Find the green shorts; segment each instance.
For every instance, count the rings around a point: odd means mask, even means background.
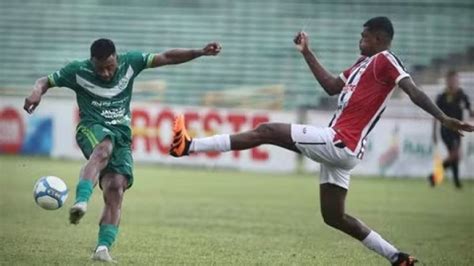
[[[101,142],[106,138],[109,138],[113,144],[113,149],[111,157],[106,167],[100,173],[100,178],[105,174],[110,172],[124,175],[127,179],[129,189],[133,183],[133,160],[131,148],[131,142],[128,137],[119,131],[105,126],[101,124],[93,123],[85,123],[81,122],[77,127],[76,132],[76,139],[77,143],[85,157],[88,160],[95,146]]]

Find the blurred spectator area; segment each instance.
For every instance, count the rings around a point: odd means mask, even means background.
[[[174,104],[290,109],[301,107],[334,109],[334,98],[327,98],[313,77],[305,63],[294,47],[292,40],[295,33],[303,29],[310,35],[312,48],[327,68],[335,74],[350,66],[358,58],[358,43],[363,22],[374,16],[385,15],[391,18],[395,27],[393,50],[402,60],[418,83],[426,84],[427,92],[433,97],[441,88],[443,75],[447,68],[456,67],[463,71],[463,84],[468,84],[471,96],[473,91],[474,4],[472,0],[425,0],[345,1],[341,0],[323,1],[301,0],[290,1],[276,0],[220,0],[144,0],[140,1],[108,0],[44,0],[40,1],[26,0],[22,1],[0,1],[0,94],[26,94],[37,78],[51,73],[72,60],[89,57],[89,46],[93,40],[102,37],[114,39],[119,52],[135,50],[147,52],[159,52],[176,47],[202,48],[207,42],[218,40],[223,46],[222,54],[216,57],[201,58],[191,63],[144,71],[136,82],[135,99],[156,101]],[[407,100],[399,94],[394,97],[399,99],[394,105],[406,106]],[[61,88],[51,94],[59,96],[70,95]]]

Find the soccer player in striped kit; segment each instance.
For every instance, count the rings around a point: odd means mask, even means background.
[[[366,138],[377,122],[385,109],[388,100],[397,86],[407,93],[414,103],[437,119],[446,127],[459,134],[463,131],[473,132],[474,127],[446,115],[415,85],[399,59],[389,50],[394,33],[391,21],[386,17],[375,17],[365,22],[359,45],[361,56],[354,65],[345,70],[338,76],[334,76],[325,69],[317,59],[309,47],[308,34],[299,31],[294,40],[297,50],[302,54],[314,76],[329,95],[339,95],[337,109],[328,127],[318,127],[311,125],[306,125],[279,123],[264,123],[249,131],[231,135],[225,134],[202,138],[191,139],[187,133],[183,116],[178,116],[173,129],[174,139],[170,151],[171,156],[179,157],[197,152],[241,150],[248,149],[264,144],[272,144],[299,153],[321,164],[320,181],[320,200],[321,212],[325,223],[361,241],[365,246],[383,256],[393,265],[414,265],[417,261],[414,257],[400,251],[361,221],[345,212],[345,200],[349,185],[351,171],[362,159]]]

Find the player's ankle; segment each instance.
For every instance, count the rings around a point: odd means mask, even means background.
[[[83,199],[76,199],[76,202],[75,200],[74,205],[87,205],[88,201],[87,201]]]
[[[95,251],[98,252],[104,250],[108,251],[109,248],[105,245],[99,245],[97,246]]]

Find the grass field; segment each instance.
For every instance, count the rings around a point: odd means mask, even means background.
[[[111,254],[121,265],[350,265],[389,265],[385,260],[349,237],[326,226],[320,216],[317,183],[317,178],[309,175],[273,175],[197,169],[187,169],[142,165],[135,167],[135,185],[126,193],[119,236]],[[416,255],[426,265],[474,265],[474,183],[465,183],[465,190],[456,191],[450,182],[432,190],[421,180],[366,179],[354,177],[348,199],[348,212],[363,220],[401,249]],[[0,244],[0,265],[79,265],[92,264],[89,257],[96,240],[98,219],[102,206],[100,191],[96,190],[87,214],[79,226],[69,225],[67,212],[75,193],[70,194],[66,207],[56,211],[45,211],[35,205],[32,196],[34,180],[43,175],[55,175],[64,178],[70,189],[74,190],[80,163],[29,157],[0,156]]]

